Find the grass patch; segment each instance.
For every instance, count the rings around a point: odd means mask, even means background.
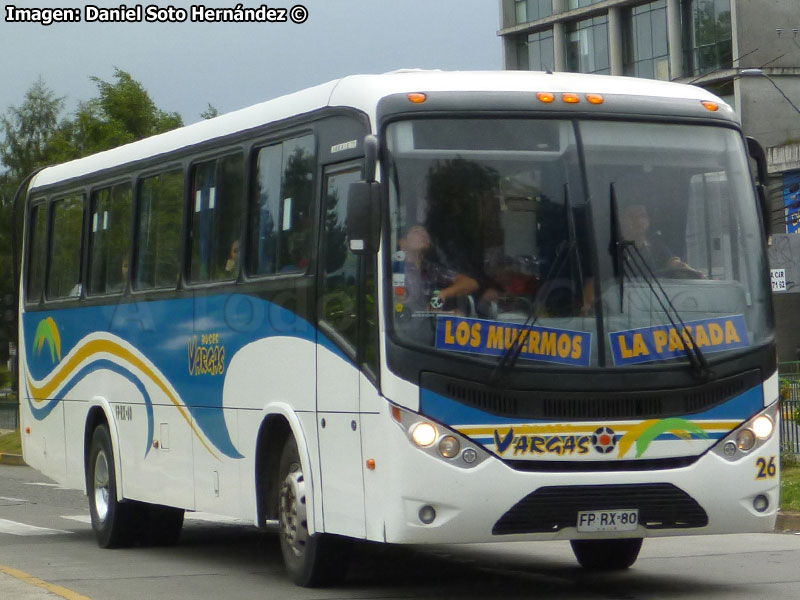
[[[22,454],[20,430],[0,435],[0,453],[18,454]]]
[[[800,466],[796,465],[788,466],[784,465],[781,471],[781,509],[796,512],[800,512]]]

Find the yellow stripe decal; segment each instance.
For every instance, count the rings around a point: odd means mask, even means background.
[[[185,408],[169,389],[160,377],[155,373],[137,356],[127,349],[115,342],[108,340],[92,340],[80,347],[61,367],[51,381],[41,386],[36,386],[28,373],[26,375],[33,399],[40,403],[52,397],[53,393],[70,377],[82,362],[93,355],[103,353],[110,354],[128,362],[145,374],[157,385],[177,408],[182,416],[203,445],[213,456],[219,460],[218,454],[206,443],[203,436],[195,426]]]
[[[477,427],[456,427],[456,430],[465,435],[471,436],[494,435],[494,431],[504,431],[513,427],[515,434],[525,435],[538,434],[550,434],[554,435],[576,433],[594,433],[599,424],[595,424],[567,425],[554,424],[544,425],[507,424],[490,427],[483,426]],[[740,421],[715,421],[711,422],[691,421],[706,431],[729,431],[740,425]],[[616,432],[620,434],[636,430],[645,430],[656,421],[646,421],[641,423],[606,424]]]

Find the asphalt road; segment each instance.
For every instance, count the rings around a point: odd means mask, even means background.
[[[61,489],[27,467],[0,466],[0,600],[135,600],[155,598],[162,600],[221,598],[228,600],[263,598],[297,599],[510,598],[609,599],[665,599],[800,598],[800,535],[789,533],[671,538],[646,540],[638,562],[628,571],[611,574],[589,574],[578,567],[566,542],[512,543],[412,548],[360,545],[344,584],[332,589],[297,589],[285,576],[275,535],[207,515],[189,515],[179,544],[172,548],[98,549],[89,524],[85,497],[79,492]]]

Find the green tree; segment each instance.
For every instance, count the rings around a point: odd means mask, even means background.
[[[96,77],[90,78],[98,87],[99,96],[80,104],[74,119],[61,133],[72,137],[72,149],[80,156],[92,154],[174,129],[183,125],[180,115],[159,110],[143,86],[125,71],[115,68],[114,82],[108,82]],[[64,150],[70,151],[69,143]]]
[[[64,116],[64,99],[48,88],[42,79],[37,80],[25,94],[23,103],[18,107],[10,107],[0,121],[0,222],[8,224],[0,229],[0,300],[13,293],[12,272],[11,232],[13,227],[21,234],[21,219],[15,224],[11,223],[12,199],[21,182],[38,167],[63,162],[105,150],[179,127],[184,123],[177,113],[164,111],[158,108],[142,85],[128,73],[116,68],[112,81],[105,81],[97,77],[90,78],[97,85],[98,96],[80,103],[74,115]],[[5,360],[8,339],[15,339],[15,324],[0,317],[0,360]]]
[[[18,107],[10,107],[0,123],[4,140],[0,148],[0,160],[6,169],[5,177],[8,184],[19,181],[37,167],[47,162],[48,144],[58,127],[60,115],[64,105],[64,97],[58,97],[39,78],[26,93],[23,104]]]

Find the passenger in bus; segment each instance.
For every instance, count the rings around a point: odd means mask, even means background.
[[[230,253],[224,268],[226,276],[233,278],[237,273],[239,261],[239,240],[234,240],[231,245]]]
[[[405,236],[399,240],[398,246],[401,252],[404,272],[403,285],[399,285],[395,288],[398,301],[414,310],[440,310],[453,308],[457,298],[472,294],[479,289],[479,282],[474,278],[454,270],[432,259],[432,245],[431,238],[426,228],[421,225],[415,225],[409,228]]]

